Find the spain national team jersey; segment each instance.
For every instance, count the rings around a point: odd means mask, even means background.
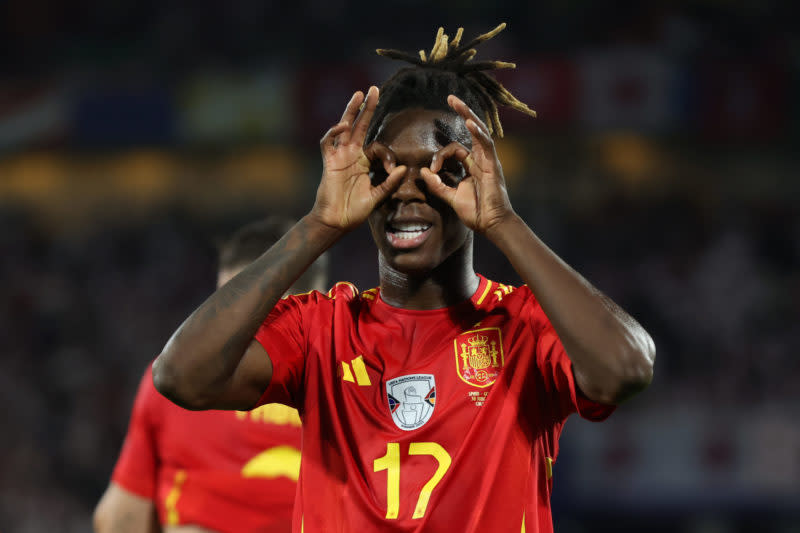
[[[291,529],[292,510],[300,464],[300,421],[297,411],[283,405],[269,404],[249,412],[223,411],[190,411],[182,409],[159,394],[153,386],[151,370],[148,366],[139,387],[126,439],[111,479],[123,488],[153,501],[163,525],[193,524],[224,533],[258,532],[263,533],[288,533]]]
[[[614,409],[585,399],[575,386],[570,359],[540,306],[527,286],[516,288],[480,278],[479,288],[470,300],[448,308],[426,311],[396,309],[382,301],[378,288],[359,293],[350,283],[338,283],[327,296],[316,292],[286,299],[277,305],[255,336],[273,360],[273,377],[260,402],[281,402],[299,408],[303,422],[303,454],[293,526],[294,533],[432,532],[552,532],[550,494],[560,432],[567,416],[574,411],[591,420],[605,419]]]

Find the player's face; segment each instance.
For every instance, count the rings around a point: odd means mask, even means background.
[[[454,113],[416,108],[392,114],[385,118],[376,140],[389,148],[394,155],[397,165],[406,165],[408,169],[401,184],[392,195],[372,212],[369,218],[371,232],[386,266],[404,273],[425,273],[435,268],[456,251],[471,245],[472,233],[458,218],[451,208],[428,192],[420,175],[420,170],[430,165],[434,154],[452,141],[458,141],[470,147],[470,137],[463,120]],[[454,186],[464,177],[463,167],[455,161],[448,161],[439,174],[446,183]]]

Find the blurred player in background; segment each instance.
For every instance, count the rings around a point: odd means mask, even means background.
[[[559,258],[533,232],[511,207],[492,137],[503,135],[496,108],[503,105],[534,114],[485,71],[514,65],[495,61],[473,61],[475,46],[499,33],[503,25],[464,44],[460,28],[451,41],[440,28],[432,51],[413,54],[387,50],[378,53],[411,63],[378,88],[354,94],[341,120],[322,139],[323,172],[314,207],[277,244],[209,298],[177,330],[153,366],[155,384],[168,398],[188,407],[242,409],[277,401],[298,407],[303,421],[303,455],[293,527],[295,533],[364,532],[552,532],[550,496],[559,435],[569,413],[601,421],[621,402],[649,385],[656,350],[650,336],[637,322]],[[349,283],[338,283],[328,295],[317,293],[280,300],[299,274],[342,236],[367,220],[378,250],[380,286],[360,293]],[[514,287],[478,276],[473,267],[473,232],[480,232],[503,252],[526,285]]]
[[[94,525],[96,533],[148,532],[189,533],[213,532],[242,533],[248,532],[289,533],[300,463],[300,419],[296,410],[279,404],[268,404],[248,412],[212,411],[198,412],[185,410],[168,401],[155,390],[149,365],[139,386],[127,435],[110,484],[95,510]],[[220,247],[217,287],[222,286],[277,241],[294,223],[278,216],[244,226]],[[287,292],[300,293],[326,287],[326,256],[322,256]]]

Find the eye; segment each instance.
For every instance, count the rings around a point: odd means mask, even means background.
[[[373,162],[370,168],[369,176],[372,185],[376,186],[380,184],[385,181],[388,176],[388,174],[380,162]]]
[[[466,174],[463,164],[458,160],[454,158],[450,158],[445,160],[439,173],[445,183],[450,186],[457,185],[462,180],[463,180]]]

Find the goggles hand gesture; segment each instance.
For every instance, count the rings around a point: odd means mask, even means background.
[[[430,191],[450,205],[465,225],[478,232],[484,233],[514,214],[507,192],[501,165],[496,154],[494,143],[487,127],[465,103],[454,95],[450,95],[447,100],[451,108],[463,118],[472,139],[472,150],[457,142],[453,142],[441,149],[434,155],[430,167],[421,169],[421,175]],[[463,165],[465,176],[457,183],[448,183],[439,174],[447,160],[456,160]]]
[[[348,231],[360,225],[380,202],[384,200],[400,181],[406,170],[406,166],[396,166],[393,154],[381,144],[373,143],[365,149],[363,145],[368,127],[374,114],[378,100],[378,88],[371,87],[365,96],[360,90],[355,93],[347,105],[341,120],[324,135],[320,142],[323,164],[323,172],[312,213],[323,224],[339,230]],[[387,177],[382,180],[371,180],[370,171],[373,161],[382,165]]]

